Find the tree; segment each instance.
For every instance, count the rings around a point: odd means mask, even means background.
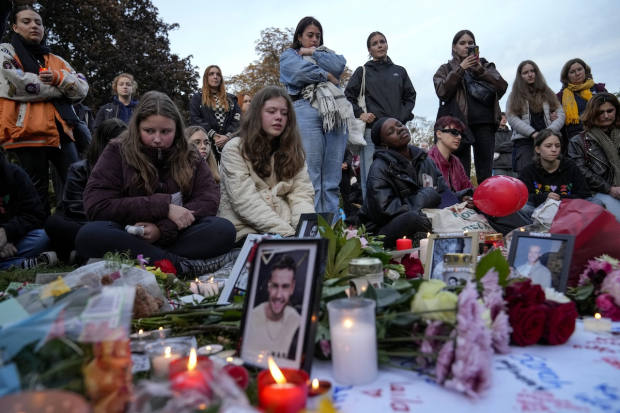
[[[40,13],[43,19],[49,45],[53,53],[67,60],[77,72],[84,73],[90,86],[89,94],[83,103],[92,108],[95,114],[99,107],[111,100],[111,83],[115,76],[123,72],[131,73],[138,83],[140,93],[157,90],[167,94],[177,105],[182,112],[186,113],[192,93],[198,90],[198,76],[197,68],[191,64],[191,55],[184,58],[170,52],[168,33],[178,28],[178,24],[168,24],[162,21],[158,14],[158,10],[150,0],[38,0],[42,7]]]
[[[258,56],[258,59],[249,64],[240,74],[231,76],[226,78],[226,83],[232,93],[236,94],[241,93],[248,93],[253,96],[260,90],[268,86],[276,86],[284,88],[283,84],[279,82],[280,74],[280,67],[279,62],[280,56],[286,49],[291,48],[294,31],[291,27],[283,30],[272,27],[260,31],[260,37],[255,43],[255,50]],[[341,87],[345,87],[353,72],[346,66],[343,74],[341,77]]]
[[[435,122],[430,120],[423,116],[419,116],[421,117],[416,117],[412,120],[408,122],[406,126],[409,130],[411,135],[411,143],[418,146],[423,142],[427,142],[429,145],[429,147],[433,145],[434,141],[434,131],[433,129]]]

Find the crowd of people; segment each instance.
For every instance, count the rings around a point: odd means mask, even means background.
[[[280,80],[286,87],[268,86],[253,95],[227,93],[221,67],[212,64],[204,72],[202,88],[190,99],[188,124],[168,95],[151,90],[137,99],[138,83],[130,73],[121,73],[111,81],[113,100],[99,109],[96,116],[80,102],[88,95],[88,80],[61,57],[51,53],[44,37],[44,23],[34,6],[17,4],[9,19],[14,34],[10,42],[0,45],[2,80],[0,84],[0,145],[19,161],[19,166],[0,158],[0,270],[15,265],[24,268],[63,261],[78,263],[116,251],[170,260],[182,276],[191,277],[216,270],[236,258],[235,252],[249,234],[266,233],[284,237],[293,236],[302,213],[331,213],[338,220],[341,197],[350,224],[364,224],[370,232],[384,236],[385,247],[392,248],[398,238],[432,230],[432,224],[421,209],[447,207],[463,201],[472,209],[475,188],[470,179],[472,147],[478,184],[494,175],[510,175],[524,181],[531,196],[522,210],[503,218],[486,216],[492,226],[503,233],[530,223],[533,210],[548,200],[583,198],[604,206],[620,220],[620,102],[600,84],[594,84],[590,67],[582,59],[571,59],[561,71],[562,92],[554,94],[534,61],[524,60],[518,67],[504,114],[498,103],[509,87],[493,63],[479,56],[473,32],[463,29],[453,37],[450,60],[439,67],[433,79],[439,104],[432,148],[413,146],[406,123],[412,119],[417,94],[406,70],[389,59],[387,37],[374,31],[366,39],[370,60],[355,70],[344,91],[340,85],[347,59],[324,45],[324,29],[314,17],[304,17],[295,28],[292,46],[280,55]],[[62,187],[56,212],[52,216],[49,195],[50,163]],[[362,134],[365,146],[346,147],[358,119],[366,123]],[[361,157],[357,188],[350,188],[355,168],[351,149]],[[353,214],[351,203],[360,190],[359,211]]]

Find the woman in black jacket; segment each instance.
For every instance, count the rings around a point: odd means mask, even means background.
[[[197,93],[192,97],[189,108],[190,114],[189,126],[201,126],[206,130],[212,146],[212,150],[216,158],[217,163],[219,164],[223,147],[233,136],[233,132],[239,129],[240,124],[241,110],[237,102],[237,98],[233,95],[226,93],[225,85],[220,68],[215,65],[210,65],[205,71],[203,77],[203,84],[202,91]]]
[[[360,220],[370,232],[379,235],[385,235],[384,245],[389,248],[394,247],[397,239],[405,236],[412,238],[416,232],[429,232],[432,228],[431,223],[420,210],[424,208],[437,208],[441,202],[441,195],[449,189],[441,173],[424,151],[409,144],[411,139],[409,131],[399,120],[392,118],[383,118],[376,121],[371,131],[371,137],[376,149],[368,177],[368,194],[358,215]]]
[[[352,104],[355,116],[368,124],[364,136],[367,146],[361,147],[360,156],[360,169],[362,190],[365,197],[367,185],[367,178],[373,159],[375,147],[371,139],[371,130],[376,120],[385,117],[394,118],[405,124],[414,118],[412,111],[415,105],[416,92],[405,68],[394,64],[387,54],[388,48],[387,40],[383,34],[377,31],[370,34],[367,40],[367,49],[372,59],[356,70],[348,82],[345,92],[348,101]],[[366,112],[357,104],[364,74],[365,72],[365,94]]]
[[[52,215],[45,222],[45,231],[52,242],[53,248],[61,259],[74,263],[76,258],[75,247],[75,240],[79,231],[88,220],[84,209],[83,194],[90,175],[98,159],[109,142],[127,129],[127,125],[119,119],[113,118],[101,123],[94,134],[92,142],[84,159],[71,165],[69,169],[62,197],[63,210],[66,216]]]
[[[137,107],[139,100],[133,98],[136,94],[138,90],[138,85],[133,76],[128,73],[121,73],[115,77],[112,83],[112,87],[113,101],[102,106],[98,112],[93,127],[96,130],[105,120],[117,118],[127,124],[131,118],[134,111]]]

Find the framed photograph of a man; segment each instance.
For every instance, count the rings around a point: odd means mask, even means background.
[[[246,364],[266,368],[269,355],[274,358],[278,366],[303,369],[309,372],[311,367],[317,323],[323,273],[324,273],[328,241],[322,238],[312,239],[290,238],[292,239],[266,239],[259,243],[250,269],[248,291],[245,297],[240,343],[240,356]]]
[[[427,249],[427,256],[424,277],[428,279],[437,279],[444,280],[444,254],[468,254],[472,256],[472,268],[475,269],[475,265],[478,252],[478,245],[479,241],[478,232],[458,232],[456,233],[445,233],[431,234],[429,237],[429,245]]]
[[[332,223],[334,215],[333,213],[322,213],[318,214],[314,213],[315,214],[301,214],[299,222],[296,231],[295,237],[308,238],[320,238],[318,219],[317,215],[321,215],[327,223]]]
[[[249,264],[247,261],[249,253],[255,244],[262,239],[268,237],[267,235],[249,234],[246,239],[232,269],[229,277],[216,304],[223,305],[231,304],[236,296],[242,297],[247,293],[249,274]]]
[[[508,261],[511,268],[511,278],[530,278],[533,284],[539,284],[543,288],[551,287],[563,293],[566,289],[575,236],[571,235],[529,232],[514,232],[510,247]]]

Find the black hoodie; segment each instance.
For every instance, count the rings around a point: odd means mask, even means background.
[[[585,199],[592,196],[589,186],[584,176],[575,163],[570,158],[560,157],[560,167],[553,172],[549,173],[541,167],[537,167],[532,163],[527,164],[520,173],[518,179],[525,183],[528,189],[529,195],[528,201],[537,207],[545,202],[550,192],[558,193],[561,199],[567,198],[574,199]]]
[[[424,208],[437,208],[441,202],[441,194],[449,189],[441,173],[434,163],[423,150],[409,145],[408,149],[412,160],[410,161],[394,150],[382,148],[377,148],[374,154],[374,159],[369,172],[367,184],[368,189],[367,194],[372,194],[364,199],[364,203],[358,215],[361,221],[369,231],[376,233],[395,217],[407,212],[419,212]],[[432,179],[432,187],[424,187],[424,174]]]
[[[416,97],[416,92],[406,71],[403,67],[393,64],[388,56],[387,60],[375,61],[371,60],[364,65],[366,69],[365,98],[368,113],[372,113],[376,116],[376,120],[386,117],[395,118],[404,124],[414,118],[413,113]],[[351,77],[345,90],[346,99],[352,104],[356,119],[364,112],[357,103],[361,88],[363,71],[362,67],[358,67]],[[367,128],[372,128],[373,123],[367,124]]]

